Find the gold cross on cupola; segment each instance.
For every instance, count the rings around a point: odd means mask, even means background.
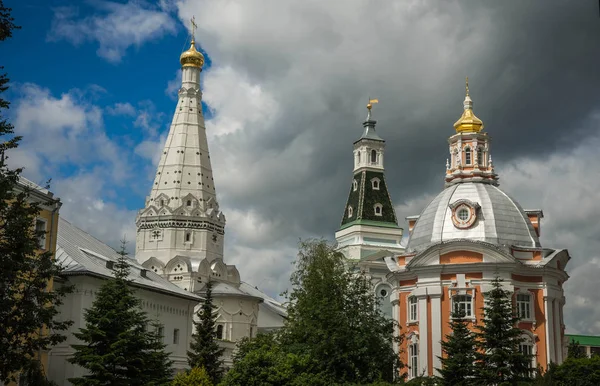
[[[192,16],[191,21],[191,27],[192,31],[191,32],[192,40],[195,40],[195,32],[197,28],[197,25],[195,21],[195,16]]]

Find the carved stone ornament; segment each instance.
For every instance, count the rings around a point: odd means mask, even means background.
[[[477,218],[477,214],[480,207],[478,203],[465,199],[460,199],[450,204],[449,206],[452,211],[452,219],[454,226],[460,229],[467,229],[471,227],[475,222]]]

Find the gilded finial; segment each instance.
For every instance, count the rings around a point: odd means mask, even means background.
[[[197,28],[197,25],[195,21],[195,17],[194,16],[190,19],[191,23],[191,44],[189,49],[181,54],[180,58],[180,62],[183,67],[195,67],[201,69],[204,63],[204,58],[202,54],[196,50],[195,43],[195,32]]]
[[[369,101],[367,105],[367,109],[370,110],[372,109],[372,105],[375,104],[379,103],[378,99],[370,99],[369,97]]]
[[[469,90],[468,75],[466,78],[466,96],[469,96]]]

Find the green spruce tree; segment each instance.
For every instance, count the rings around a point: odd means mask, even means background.
[[[442,364],[442,368],[438,369],[440,376],[439,385],[446,386],[466,386],[475,384],[475,357],[476,343],[475,335],[469,328],[469,322],[465,317],[464,311],[460,310],[452,314],[452,319],[449,324],[452,332],[446,336],[446,339],[441,342],[442,350],[444,355],[440,359]]]
[[[157,337],[155,331],[147,331],[148,319],[140,307],[140,301],[136,296],[128,278],[130,270],[125,251],[125,242],[123,242],[119,258],[113,268],[114,278],[106,281],[99,290],[91,308],[85,311],[86,326],[74,334],[82,343],[73,345],[75,352],[69,361],[86,369],[88,374],[78,378],[68,379],[75,385],[93,386],[97,385],[124,386],[168,385],[171,378],[163,375],[170,372],[170,363],[160,354],[162,337]]]
[[[61,273],[61,268],[55,263],[53,252],[49,251],[40,254],[38,239],[43,236],[43,232],[35,232],[33,225],[41,209],[40,204],[32,200],[27,189],[17,189],[19,177],[22,169],[11,169],[6,163],[11,149],[17,148],[21,137],[13,135],[14,129],[5,116],[5,111],[10,106],[7,100],[0,98],[0,283],[0,384],[15,381],[16,376],[22,372],[31,372],[36,365],[38,353],[66,339],[62,334],[69,326],[71,322],[55,320],[64,295],[70,290],[68,286],[56,286],[51,290],[52,279]],[[14,24],[10,8],[6,8],[0,0],[0,41],[10,38],[14,29],[21,28]],[[9,80],[3,72],[0,76],[0,94],[7,90]]]
[[[496,277],[492,283],[492,289],[488,292],[484,293],[485,305],[483,309],[484,314],[482,323],[477,326],[478,331],[477,336],[478,345],[476,375],[480,384],[490,385],[513,384],[530,379],[533,371],[531,368],[532,358],[520,351],[520,344],[524,342],[523,333],[517,326],[519,318],[515,314],[511,293],[502,287],[502,280]]]
[[[163,326],[156,320],[151,323],[151,327],[148,336],[148,349],[147,372],[147,376],[149,380],[148,386],[159,386],[169,384],[173,377],[173,371],[172,367],[173,361],[170,360],[170,354],[165,351],[166,345],[164,342],[164,338],[161,332]]]
[[[191,368],[204,368],[214,384],[219,382],[223,373],[223,362],[221,358],[224,350],[219,345],[217,339],[216,325],[215,321],[217,316],[214,312],[212,293],[213,282],[209,280],[205,287],[204,302],[196,314],[197,318],[194,322],[195,332],[192,337],[192,341],[188,353],[188,362]]]

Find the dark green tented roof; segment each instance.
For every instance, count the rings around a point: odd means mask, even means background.
[[[340,230],[355,224],[388,227],[398,227],[397,220],[393,206],[387,187],[383,171],[370,171],[364,170],[355,174],[353,179],[357,184],[357,189],[354,191],[354,182],[351,183],[349,195],[342,220]],[[374,208],[376,204],[382,204],[382,215],[377,215]],[[373,189],[372,180],[379,179],[379,189]],[[348,208],[352,206],[352,216],[348,217]]]

